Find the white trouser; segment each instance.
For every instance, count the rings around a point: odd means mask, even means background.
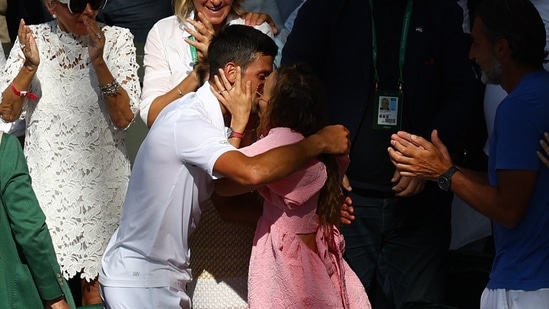
[[[104,308],[107,309],[149,309],[153,308],[172,309],[191,309],[191,301],[184,289],[173,287],[158,287],[154,288],[140,287],[112,287],[100,285],[100,290]]]
[[[536,309],[549,308],[549,288],[547,288],[531,291],[516,290],[496,289],[491,289],[485,288],[482,294],[481,299],[480,309]]]

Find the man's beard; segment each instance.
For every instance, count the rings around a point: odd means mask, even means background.
[[[485,84],[492,84],[499,85],[501,82],[502,70],[502,66],[500,61],[496,59],[496,58],[493,54],[492,59],[492,60],[488,68],[482,70],[481,81]]]

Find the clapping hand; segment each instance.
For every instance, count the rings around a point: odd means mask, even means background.
[[[18,34],[19,45],[25,57],[25,66],[30,66],[35,68],[39,65],[40,61],[37,45],[32,32],[30,28],[26,25],[24,20],[22,18],[19,23]]]

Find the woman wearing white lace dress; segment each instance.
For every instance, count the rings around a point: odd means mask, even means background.
[[[133,37],[127,29],[102,25],[95,22],[95,17],[106,1],[102,0],[45,0],[45,5],[54,17],[53,21],[43,24],[26,26],[22,19],[18,32],[18,37],[9,55],[4,73],[0,78],[0,86],[3,91],[0,115],[6,121],[16,121],[23,109],[27,112],[26,119],[27,127],[24,147],[34,190],[46,216],[59,262],[64,276],[70,278],[79,274],[83,285],[82,305],[101,303],[96,279],[100,269],[101,256],[111,235],[117,226],[130,172],[130,166],[126,150],[125,130],[133,121],[140,93]]]

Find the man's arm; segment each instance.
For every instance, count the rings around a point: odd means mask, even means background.
[[[510,228],[515,227],[520,221],[527,210],[537,177],[537,171],[517,170],[498,170],[499,184],[492,187],[488,182],[487,177],[480,178],[477,173],[462,168],[452,176],[451,190],[472,207],[490,218]],[[418,177],[435,181],[453,165],[447,149],[440,140],[435,129],[431,137],[433,144],[421,137],[404,132],[400,132],[392,136],[391,143],[393,147],[388,149],[391,159],[402,175]]]
[[[242,187],[232,186],[216,186],[216,192],[220,195],[234,195],[253,190],[263,185],[280,179],[295,171],[309,161],[315,158],[322,153],[339,154],[347,154],[350,148],[349,133],[347,129],[340,125],[327,126],[327,127],[297,143],[272,149],[266,152],[253,157],[248,157],[237,151],[229,151],[219,157],[214,166],[215,171],[224,175],[227,179],[237,183]]]

